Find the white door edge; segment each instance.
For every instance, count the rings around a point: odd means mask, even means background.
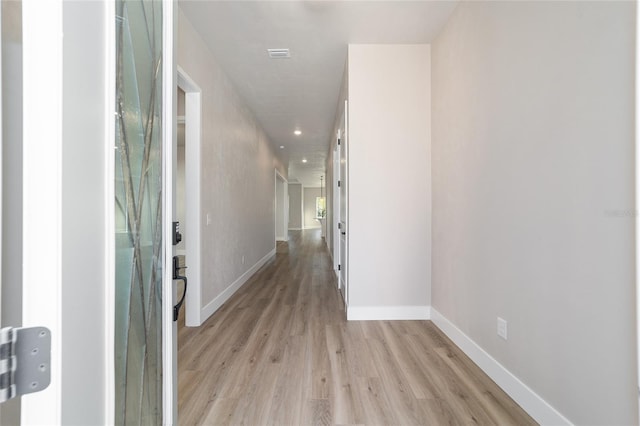
[[[62,211],[62,116],[63,0],[38,1],[34,0],[23,0],[22,6],[23,22],[23,237],[23,327],[46,325],[51,331],[51,384],[43,391],[22,397],[21,424],[26,425],[61,424],[61,338],[62,306],[61,263],[62,239],[61,227]]]
[[[170,0],[163,0],[163,115],[162,119],[163,127],[163,182],[164,204],[163,209],[164,227],[163,231],[164,263],[164,274],[162,299],[163,307],[163,324],[162,328],[163,342],[163,418],[164,424],[177,424],[177,327],[173,320],[174,288],[172,269],[173,246],[172,242],[174,203],[174,149],[176,137],[176,67],[174,51],[176,41],[174,31],[176,27],[176,3]]]
[[[104,239],[106,243],[105,252],[105,309],[104,313],[105,321],[105,339],[104,346],[107,353],[106,359],[114,362],[105,362],[105,399],[104,404],[106,424],[115,424],[115,315],[116,307],[115,294],[116,290],[115,261],[116,244],[115,239],[115,208],[106,208],[105,213],[105,235]],[[105,56],[105,94],[104,98],[106,103],[105,111],[116,113],[116,12],[114,2],[105,0]],[[105,186],[104,190],[105,198],[105,206],[114,206],[115,194],[115,158],[116,124],[115,115],[107,114],[105,126],[106,135],[105,144]]]

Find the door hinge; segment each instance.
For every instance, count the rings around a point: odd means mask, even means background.
[[[341,229],[341,223],[338,223],[337,225],[338,229]]]
[[[337,183],[338,187],[341,187],[341,182],[339,179]]]
[[[0,403],[22,395],[37,392],[45,389],[49,386],[51,379],[50,367],[51,363],[51,331],[45,327],[17,328],[8,327],[0,329]]]
[[[341,145],[341,140],[339,137],[337,143],[339,145]]]
[[[341,266],[339,263],[338,268],[339,272],[341,270]]]

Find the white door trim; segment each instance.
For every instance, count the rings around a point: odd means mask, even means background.
[[[168,424],[177,424],[177,326],[173,320],[174,288],[172,269],[173,247],[171,243],[173,230],[174,196],[174,165],[175,161],[177,96],[176,95],[176,63],[174,53],[176,41],[175,35],[176,21],[176,4],[170,0],[163,0],[163,115],[162,119],[163,127],[163,190],[164,195],[163,216],[164,220],[163,233],[164,258],[163,267],[164,274],[162,299],[163,307],[163,423]]]
[[[115,235],[115,208],[107,208],[105,212],[105,234],[104,239],[106,243],[105,252],[105,313],[105,339],[104,346],[107,354],[106,358],[112,362],[105,362],[105,424],[115,424],[115,319],[116,303],[115,299],[116,285],[116,277],[115,273],[116,265],[115,254],[116,250]],[[116,24],[116,12],[114,3],[107,0],[104,4],[105,12],[105,70],[105,94],[104,98],[106,103],[105,111],[116,111]],[[106,142],[105,147],[105,186],[104,190],[105,198],[105,206],[114,206],[115,194],[115,157],[114,152],[116,137],[116,121],[114,115],[108,115],[105,119]]]
[[[188,264],[187,274],[189,283],[185,301],[185,325],[191,327],[200,326],[203,321],[201,302],[201,199],[201,165],[200,161],[201,147],[201,116],[202,112],[201,97],[201,89],[191,77],[178,65],[177,70],[177,86],[185,92],[185,224],[180,226],[184,233],[186,257]]]
[[[275,214],[274,233],[276,241],[288,241],[288,180],[276,169],[274,169],[274,180]],[[282,203],[278,206],[278,187],[282,186]],[[278,235],[278,223],[279,219],[283,222],[282,227],[284,235]],[[277,213],[281,211],[281,216]]]
[[[344,133],[342,136],[342,143],[344,147],[345,155],[345,176],[341,176],[341,185],[344,185],[345,189],[345,216],[344,221],[346,225],[344,264],[341,268],[345,268],[344,292],[345,304],[345,311],[347,311],[349,307],[349,302],[350,298],[349,293],[349,284],[350,280],[349,275],[350,271],[349,264],[349,234],[350,230],[349,215],[349,129],[348,106],[348,100],[344,100]]]
[[[23,143],[23,327],[46,325],[52,332],[51,363],[51,384],[46,390],[22,398],[21,421],[23,425],[50,424],[61,424],[61,366],[62,284],[61,280],[62,224],[62,114],[63,0],[38,1],[34,0],[23,0],[22,6],[23,20]]]
[[[337,278],[338,287],[340,287],[340,283],[338,267],[340,263],[340,230],[338,227],[340,220],[340,188],[337,186],[340,179],[340,147],[337,142],[342,137],[339,129],[337,133],[337,138],[333,155],[333,188],[332,192],[333,198],[333,204],[332,208],[333,212],[332,217],[333,240],[334,262],[333,268]]]

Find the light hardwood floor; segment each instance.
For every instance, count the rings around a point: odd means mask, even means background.
[[[527,425],[536,423],[429,321],[387,321],[347,322],[327,251],[318,231],[291,232],[289,243],[279,243],[276,258],[268,263],[200,328],[179,328],[179,424],[311,425],[354,424],[381,425],[425,425],[472,424]]]

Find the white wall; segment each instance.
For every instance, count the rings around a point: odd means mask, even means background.
[[[199,35],[180,10],[178,20],[177,64],[198,84],[202,91],[202,150],[201,154],[202,186],[201,200],[202,204],[202,269],[202,305],[207,315],[211,313],[210,307],[220,302],[219,296],[227,297],[230,291],[246,278],[254,266],[275,251],[275,221],[273,172],[276,167],[286,179],[286,171],[274,153],[272,145],[254,117]],[[206,225],[206,214],[211,216],[211,225]]]
[[[106,110],[105,93],[105,38],[107,33],[106,22],[104,3],[100,2],[64,2],[63,117],[62,245],[62,372],[62,424],[105,424],[105,392],[108,387],[104,372],[114,356],[105,349],[105,278],[106,274],[105,253],[105,211],[114,207],[113,203],[105,205],[105,117],[113,117],[113,113]]]
[[[303,202],[304,224],[304,229],[314,229],[322,227],[320,221],[315,219],[316,215],[316,198],[321,196],[321,189],[319,188],[303,187]]]
[[[493,357],[574,424],[638,424],[637,409],[634,288],[634,217],[625,213],[634,207],[634,2],[462,2],[433,46],[433,251],[432,306]],[[496,316],[508,319],[509,337],[507,342],[496,336]]]
[[[427,318],[430,301],[431,217],[430,131],[430,47],[426,45],[350,45],[348,57],[349,191],[349,222],[346,229],[349,234],[349,318]]]
[[[289,183],[288,187],[289,203],[289,229],[294,230],[298,230],[303,228],[302,201],[302,185],[300,184]]]

